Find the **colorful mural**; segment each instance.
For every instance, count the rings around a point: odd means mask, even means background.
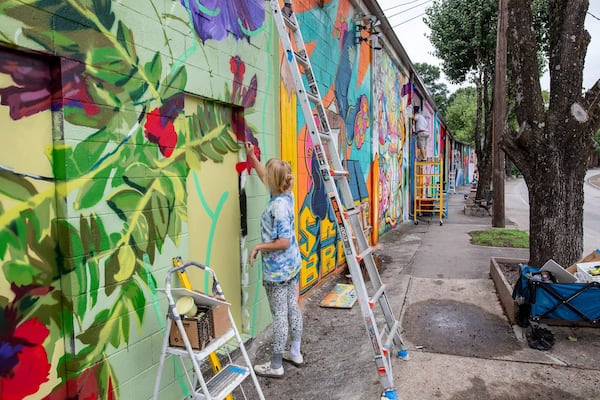
[[[239,142],[250,141],[259,144],[248,118],[257,99],[259,76],[248,72],[241,55],[222,53],[208,58],[213,49],[202,46],[209,41],[241,42],[238,52],[264,29],[265,2],[226,2],[217,7],[213,1],[149,2],[134,12],[124,4],[107,1],[38,2],[1,2],[0,40],[8,46],[0,48],[0,207],[0,393],[1,399],[150,398],[152,388],[138,383],[154,379],[152,366],[160,350],[161,327],[164,323],[164,302],[156,292],[174,255],[190,256],[189,240],[197,240],[206,245],[204,253],[194,253],[207,263],[218,261],[213,245],[219,238],[217,229],[197,233],[187,226],[208,220],[207,227],[219,223],[239,233],[238,175],[250,173],[252,167],[238,161]],[[209,163],[224,163],[234,185],[218,185],[199,177]],[[236,294],[240,286],[241,255],[231,251],[221,271],[234,270],[238,275],[228,284]],[[197,68],[204,70],[203,80],[212,77],[223,84],[198,87]],[[204,217],[188,213],[189,204],[201,204],[206,212]],[[194,102],[184,96],[184,91],[217,100]],[[38,56],[6,48],[17,47],[35,50]],[[248,292],[261,283],[256,278],[245,286]],[[191,46],[185,35],[191,31],[198,35]],[[181,398],[181,392],[173,391],[163,398]],[[229,207],[227,213],[218,213],[223,205]],[[226,60],[228,68],[219,67]]]
[[[401,223],[406,210],[408,174],[407,145],[407,119],[405,113],[405,100],[402,95],[404,86],[408,81],[407,77],[402,74],[401,70],[391,59],[387,53],[382,52],[373,78],[375,104],[373,108],[373,113],[375,122],[373,135],[377,144],[376,149],[378,156],[378,188],[375,200],[377,204],[378,233],[383,234]]]
[[[339,152],[343,160],[359,160],[365,172],[370,170],[371,91],[370,72],[371,51],[367,44],[355,45],[355,23],[353,19],[356,12],[348,1],[335,0],[323,2],[315,1],[300,3],[294,6],[297,17],[303,27],[303,35],[313,68],[317,73],[316,77],[333,133],[338,136]],[[297,184],[299,209],[298,224],[299,244],[303,262],[300,278],[300,289],[302,294],[345,265],[343,250],[335,223],[335,219],[319,176],[315,158],[312,152],[312,145],[301,109],[297,108],[297,134],[289,137],[295,142],[281,145],[285,148],[296,146],[299,159]],[[281,73],[286,92],[295,97],[293,84],[286,64],[282,62]]]
[[[243,142],[252,141],[259,158],[281,157],[291,162],[296,178],[297,231],[303,263],[299,281],[302,295],[345,267],[344,253],[328,198],[321,181],[303,115],[285,62],[276,63],[271,55],[279,42],[266,1],[254,0],[112,1],[108,0],[28,1],[0,1],[0,300],[0,399],[149,399],[165,327],[165,299],[159,292],[174,256],[207,264],[215,270],[242,331],[253,338],[272,322],[259,268],[247,264],[248,251],[259,239],[259,217],[269,195],[241,151]],[[367,42],[355,42],[358,8],[349,0],[307,0],[294,5],[341,158],[352,166],[360,194],[357,199],[374,228],[374,238],[396,227],[407,216],[409,151],[407,110],[412,98],[412,83],[386,50],[372,50]],[[181,399],[181,369],[176,367],[163,382],[162,399]],[[192,274],[193,285],[202,291],[206,283],[203,274]]]

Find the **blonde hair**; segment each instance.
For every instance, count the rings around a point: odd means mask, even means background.
[[[291,190],[294,182],[294,178],[291,167],[289,163],[280,159],[274,158],[268,160],[265,165],[266,171],[266,178],[268,186],[274,191],[281,193],[283,193]]]

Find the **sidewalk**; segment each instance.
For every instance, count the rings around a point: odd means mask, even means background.
[[[436,222],[405,223],[382,237],[376,255],[382,266],[381,277],[387,288],[388,298],[403,326],[403,338],[411,356],[409,362],[394,358],[393,365],[398,398],[404,400],[453,399],[600,399],[600,340],[597,329],[552,327],[557,341],[551,351],[543,352],[529,348],[520,328],[510,325],[497,298],[489,272],[491,257],[528,258],[528,250],[473,246],[467,232],[488,229],[491,224],[491,217],[468,216],[463,213],[464,195],[469,188],[463,187],[449,197],[449,214],[442,227]],[[344,280],[340,275],[313,291],[302,303],[304,319],[303,351],[306,365],[301,369],[285,364],[285,377],[279,380],[259,378],[266,399],[290,400],[379,399],[381,388],[358,303],[350,310],[320,308],[319,302],[335,284]],[[254,363],[267,361],[270,356],[270,331],[247,346]],[[254,393],[247,393],[251,399],[257,398]],[[569,335],[578,341],[568,340]]]

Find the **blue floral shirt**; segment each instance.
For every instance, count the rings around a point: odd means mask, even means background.
[[[271,242],[278,238],[290,238],[290,246],[286,249],[275,251],[267,251],[261,252],[263,264],[263,280],[270,282],[284,282],[296,277],[300,270],[301,262],[300,254],[295,234],[295,222],[294,199],[293,194],[289,193],[283,193],[271,198],[261,217],[261,238],[263,242]]]

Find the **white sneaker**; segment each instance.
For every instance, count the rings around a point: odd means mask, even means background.
[[[299,368],[305,365],[304,364],[304,363],[302,354],[301,354],[297,356],[291,356],[289,352],[284,352],[283,355],[283,361],[285,361]]]
[[[275,369],[271,368],[271,362],[267,362],[267,363],[254,366],[254,370],[257,375],[265,377],[276,378],[282,378],[284,375],[284,370],[283,366]]]

